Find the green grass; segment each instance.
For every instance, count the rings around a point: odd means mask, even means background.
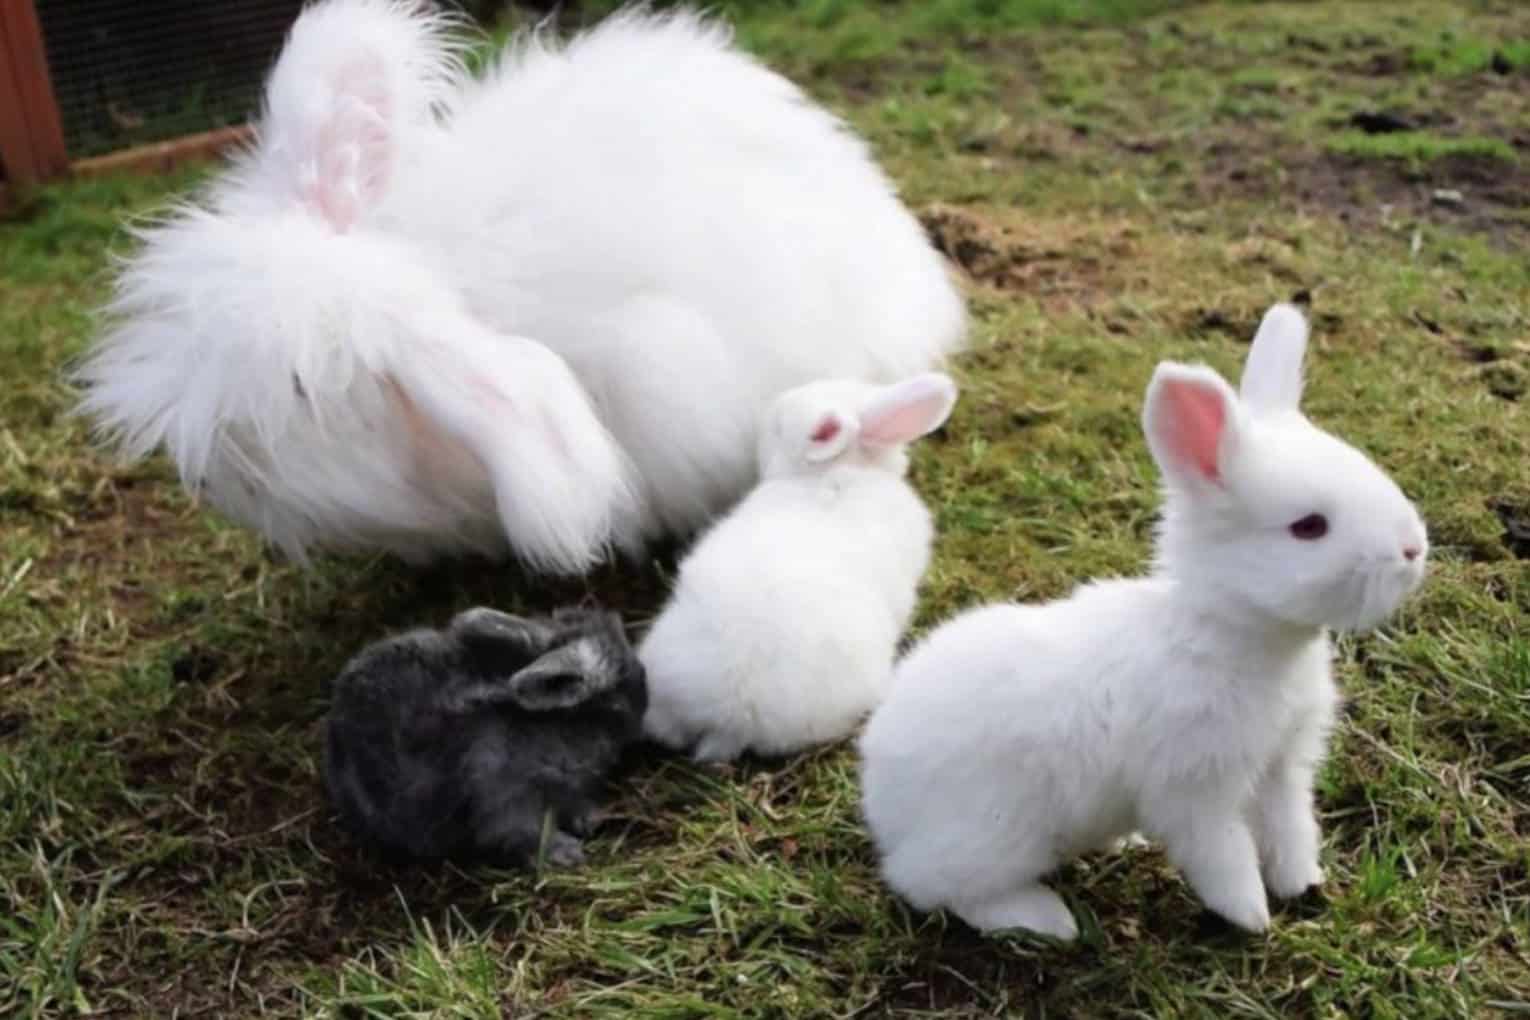
[[[1501,69],[1506,73],[1530,67],[1530,40],[1523,39],[1497,43],[1478,38],[1458,38],[1447,32],[1439,41],[1418,46],[1411,51],[1410,60],[1413,67],[1423,72],[1447,75],[1465,75],[1481,73],[1490,69]],[[1494,68],[1495,60],[1499,68]]]
[[[1084,26],[1121,23],[1188,6],[1191,0],[874,0],[720,0],[700,6],[736,21],[744,43],[806,72],[832,74],[851,65],[872,63],[891,58],[910,47],[923,47],[933,42],[962,44],[980,40],[994,33],[1049,26]],[[586,22],[622,5],[622,0],[594,0],[579,7],[579,14]],[[657,6],[673,6],[671,0],[660,0]]]
[[[1355,130],[1335,135],[1328,143],[1332,151],[1344,155],[1375,158],[1408,160],[1415,163],[1451,157],[1478,157],[1513,163],[1517,158],[1514,148],[1502,139],[1485,137],[1447,138],[1423,132],[1411,131],[1368,135]]]
[[[1443,39],[1530,39],[1530,6],[1488,2],[1232,4],[807,3],[731,3],[744,41],[848,116],[967,273],[974,336],[957,366],[965,394],[944,436],[918,447],[913,475],[941,531],[916,626],[985,599],[1054,597],[1087,576],[1137,571],[1148,551],[1156,482],[1136,424],[1141,393],[1157,359],[1203,359],[1233,374],[1262,308],[1305,289],[1314,303],[1308,411],[1374,455],[1421,505],[1434,541],[1430,581],[1385,631],[1342,640],[1337,671],[1349,705],[1317,792],[1325,829],[1326,901],[1281,908],[1267,937],[1242,939],[1211,923],[1157,850],[1083,858],[1056,880],[1086,929],[1078,946],[976,936],[954,921],[912,913],[882,889],[857,811],[854,760],[846,748],[721,773],[651,756],[632,762],[585,869],[570,874],[387,870],[350,850],[327,814],[316,775],[322,682],[365,640],[481,601],[521,610],[598,597],[640,620],[663,599],[662,571],[607,568],[582,582],[537,583],[477,562],[414,571],[385,560],[326,561],[303,573],[185,498],[164,460],[120,468],[93,452],[59,372],[87,343],[113,253],[128,250],[123,218],[151,209],[195,179],[81,181],[31,197],[0,239],[0,1016],[563,1017],[1030,1017],[1511,1018],[1530,1000],[1530,566],[1505,539],[1505,517],[1529,520],[1530,263],[1524,259],[1526,160],[1496,160],[1489,176],[1465,160],[1336,158],[1356,110],[1402,111],[1433,141],[1484,139],[1513,152],[1530,112],[1523,79],[1412,59]],[[1466,196],[1461,207],[1434,207],[1419,179]]]

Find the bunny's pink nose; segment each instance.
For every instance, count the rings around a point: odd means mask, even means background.
[[[1419,557],[1421,550],[1417,545],[1407,545],[1402,550],[1402,554],[1405,559],[1410,562],[1414,561]]]

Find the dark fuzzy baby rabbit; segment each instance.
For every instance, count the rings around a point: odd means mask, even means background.
[[[560,611],[548,619],[525,619],[479,607],[457,615],[445,630],[420,629],[377,642],[352,658],[335,682],[326,729],[325,785],[344,825],[358,841],[393,859],[474,859],[506,864],[577,864],[583,857],[580,839],[594,827],[599,786],[626,746],[638,736],[647,701],[646,679],[615,614],[601,611]]]

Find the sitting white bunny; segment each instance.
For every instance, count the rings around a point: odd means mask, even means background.
[[[1139,829],[1159,841],[1207,906],[1244,929],[1262,931],[1270,920],[1265,891],[1290,898],[1323,881],[1311,788],[1337,708],[1328,628],[1369,628],[1386,618],[1425,575],[1425,525],[1396,485],[1359,451],[1313,426],[1298,410],[1307,323],[1291,305],[1269,310],[1252,344],[1238,396],[1212,369],[1162,362],[1147,389],[1143,428],[1164,478],[1165,500],[1154,571],[1147,578],[1090,583],[1058,603],[987,607],[967,612],[938,628],[908,655],[862,736],[863,808],[889,885],[919,909],[946,907],[980,930],[1020,927],[1067,940],[1078,932],[1070,910],[1040,879],[1063,860]]]
[[[673,748],[691,748],[697,760],[728,760],[747,750],[780,755],[846,737],[877,703],[891,677],[897,644],[908,623],[930,554],[933,529],[929,512],[906,479],[907,444],[942,425],[956,402],[956,385],[944,374],[928,373],[884,387],[846,380],[824,380],[790,390],[773,403],[761,430],[760,462],[763,481],[726,517],[705,533],[681,563],[672,598],[637,650],[648,674],[649,701],[643,724],[646,736]]]
[[[691,13],[623,12],[560,48],[535,33],[513,42],[480,80],[462,72],[447,19],[400,0],[324,0],[301,14],[269,79],[255,146],[202,196],[148,229],[119,277],[109,327],[78,372],[85,412],[132,458],[165,447],[188,488],[300,559],[313,547],[382,547],[415,560],[457,550],[512,551],[540,570],[584,571],[614,542],[633,551],[661,533],[687,533],[727,507],[752,484],[756,416],[783,389],[829,375],[886,382],[933,366],[962,339],[964,307],[943,263],[858,138],[791,84],[733,48],[725,27]]]

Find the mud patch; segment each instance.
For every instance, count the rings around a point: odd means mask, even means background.
[[[1414,93],[1402,86],[1413,80],[1406,57],[1383,52],[1362,65],[1339,65],[1335,68],[1364,80],[1332,83],[1338,97],[1350,94],[1349,111],[1328,120],[1315,138],[1288,137],[1242,125],[1226,127],[1200,147],[1200,197],[1280,201],[1303,211],[1329,214],[1358,227],[1440,224],[1521,242],[1530,231],[1530,135],[1523,127],[1521,98],[1497,76],[1464,75],[1436,81]],[[1395,152],[1380,144],[1376,151],[1349,151],[1349,138],[1389,139],[1399,139]],[[1485,151],[1471,149],[1480,140]]]
[[[119,561],[135,561],[141,558],[127,546],[137,541],[168,547],[187,534],[188,516],[199,512],[166,497],[160,486],[137,479],[106,479],[90,493],[81,493],[69,504],[50,514],[55,521],[50,551],[38,562],[38,573],[51,576],[73,569],[96,573],[111,573]]]
[[[1436,225],[1483,233],[1507,242],[1521,243],[1530,233],[1530,159],[1511,162],[1484,156],[1455,155],[1418,163],[1397,159],[1367,158],[1307,148],[1281,151],[1271,139],[1218,140],[1201,152],[1201,171],[1191,186],[1193,200],[1200,203],[1236,200],[1266,202],[1273,198],[1294,213],[1328,215],[1357,228],[1393,228],[1409,225]]]
[[[1026,293],[1037,298],[1089,306],[1109,296],[1114,268],[1129,261],[1135,250],[1133,235],[1125,226],[1038,221],[1005,223],[970,209],[942,204],[926,207],[919,216],[932,243],[975,282],[1001,290]]]

